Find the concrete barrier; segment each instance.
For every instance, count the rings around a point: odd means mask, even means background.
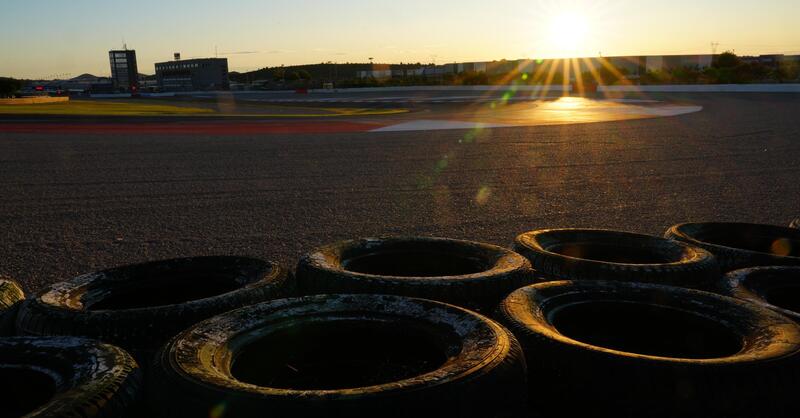
[[[140,93],[141,98],[142,97],[154,97],[158,98],[159,97],[175,97],[177,93],[171,92],[165,92],[163,93]]]
[[[111,93],[109,94],[92,94],[91,93],[90,98],[130,98],[133,96],[129,93]]]
[[[93,98],[131,98],[134,96],[129,93],[111,93],[107,94],[103,93],[101,94],[91,94],[90,97]],[[139,93],[140,97],[174,97],[179,94],[174,92],[169,92],[155,93],[146,92],[144,93]]]
[[[314,89],[310,91],[313,93],[330,93],[353,92],[403,92],[426,91],[436,92],[437,91],[471,92],[480,91],[506,91],[511,90],[527,92],[532,92],[551,91],[555,92],[572,91],[571,86],[558,84],[549,86],[537,85],[488,85],[466,86],[412,86],[390,87],[373,87],[355,88],[325,89]]]
[[[441,92],[445,91],[456,92],[506,91],[511,90],[523,92],[540,92],[544,91],[557,92],[572,91],[571,86],[558,84],[549,86],[537,85],[490,85],[468,86],[414,86],[380,87],[347,88],[329,89],[310,89],[308,93],[341,93],[384,92]],[[254,90],[250,91],[209,91],[181,92],[176,95],[194,96],[199,95],[240,95],[257,94],[261,95],[266,94],[292,94],[297,92],[294,90]]]
[[[800,93],[800,84],[709,84],[705,85],[625,85],[603,86],[598,87],[598,92],[657,92],[672,93],[695,92],[699,93],[708,92],[729,92],[742,93],[746,92],[753,93]]]
[[[66,102],[67,102],[71,99],[68,97],[24,97],[22,98],[0,99],[0,105],[15,105],[38,104]]]

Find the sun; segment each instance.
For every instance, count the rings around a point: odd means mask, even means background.
[[[583,49],[587,41],[589,30],[589,22],[584,15],[576,12],[564,12],[556,15],[551,18],[549,32],[549,41],[552,50],[566,57],[572,57],[581,50]]]

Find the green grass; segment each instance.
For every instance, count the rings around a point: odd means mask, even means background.
[[[57,115],[96,116],[147,116],[170,115],[191,115],[214,114],[215,110],[192,107],[184,107],[168,105],[123,102],[87,101],[80,100],[60,103],[32,104],[18,105],[0,105],[0,114],[6,114]]]
[[[167,105],[169,104],[154,104],[143,102],[102,101],[77,100],[67,102],[55,103],[0,105],[0,115],[56,115],[79,116],[200,116],[206,115],[238,117],[289,118],[331,117],[352,116],[371,116],[390,115],[408,112],[407,109],[336,108],[290,107],[286,106],[282,107],[274,106],[264,109],[264,112],[219,112],[215,109],[198,107]]]

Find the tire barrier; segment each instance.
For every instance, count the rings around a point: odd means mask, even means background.
[[[105,417],[110,418],[131,416],[141,393],[141,373],[136,363],[130,355],[120,348],[95,341],[72,337],[11,337],[0,339],[0,403],[2,407],[2,416],[38,418],[51,417]]]
[[[778,312],[800,323],[800,267],[773,266],[769,267],[761,267],[738,270],[729,273],[723,278],[720,288],[720,292],[727,295],[759,304]]]
[[[504,297],[517,288],[538,281],[531,270],[529,262],[519,254],[498,246],[475,242],[442,238],[409,237],[405,238],[371,238],[343,241],[318,248],[300,259],[297,268],[298,287],[302,294],[349,293],[393,294],[437,300],[479,310],[492,310]]]
[[[425,416],[472,417],[522,416],[525,402],[525,365],[518,343],[507,330],[492,320],[467,310],[439,302],[388,295],[360,295],[322,295],[268,302],[231,311],[202,322],[179,334],[159,352],[153,371],[153,384],[148,391],[148,399],[154,414],[166,417],[198,417],[205,416],[262,417],[266,411],[273,417],[399,417]]]
[[[472,417],[569,416],[627,417],[795,416],[793,388],[800,387],[800,290],[800,266],[760,267],[720,275],[719,259],[724,269],[755,263],[791,264],[800,259],[800,230],[749,224],[681,224],[670,229],[666,236],[688,242],[624,232],[582,229],[554,229],[526,232],[516,238],[516,252],[488,244],[441,238],[369,238],[325,245],[304,256],[297,265],[297,279],[276,263],[241,257],[202,257],[166,260],[119,267],[80,276],[51,286],[27,301],[17,283],[0,277],[0,330],[9,323],[27,337],[0,338],[0,400],[4,416],[102,416],[227,417],[272,416],[392,417],[423,416]],[[505,327],[468,309],[495,313]],[[665,285],[712,289],[735,298]],[[142,390],[141,373],[131,354],[148,373]],[[140,391],[147,392],[147,402],[137,404]],[[98,373],[85,375],[91,363]],[[288,299],[299,292],[314,295]]]
[[[22,304],[16,323],[18,333],[25,335],[69,335],[93,338],[123,347],[133,353],[145,367],[151,355],[170,338],[187,327],[217,314],[243,306],[285,296],[290,290],[291,284],[287,271],[277,264],[257,259],[240,257],[197,257],[166,260],[125,266],[79,276],[71,280],[52,285],[39,295]]]
[[[727,272],[750,267],[776,265],[800,265],[800,230],[784,227],[760,224],[712,222],[708,223],[686,223],[677,225],[668,229],[664,236],[703,248],[715,255],[723,272]]]
[[[11,279],[6,277],[0,276],[0,336],[14,335],[14,324],[19,306],[25,298],[24,293],[18,283]]]
[[[515,238],[514,250],[531,260],[534,269],[552,280],[599,280],[641,282],[699,288],[704,288],[716,282],[720,275],[719,267],[713,256],[705,250],[663,238],[627,232],[592,229],[540,229],[521,234]]]
[[[562,281],[537,284],[515,291],[499,307],[498,316],[518,338],[526,355],[531,401],[543,416],[647,417],[783,417],[796,416],[795,392],[800,378],[800,326],[783,316],[753,304],[707,292],[650,284],[592,281]]]

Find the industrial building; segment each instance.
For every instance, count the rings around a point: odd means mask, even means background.
[[[500,75],[512,73],[535,73],[543,69],[546,71],[555,66],[556,71],[569,72],[571,77],[575,77],[576,72],[584,73],[606,68],[612,68],[619,71],[629,79],[636,80],[648,72],[666,71],[684,68],[693,68],[701,70],[712,66],[715,55],[709,54],[688,55],[628,56],[533,60],[529,59],[517,60],[505,60],[486,62],[469,62],[429,66],[411,70],[390,70],[388,65],[375,65],[372,70],[360,71],[355,75],[359,78],[368,78],[383,79],[416,75],[422,75],[428,77],[440,77],[446,74],[457,74],[465,72],[483,72],[489,75]],[[776,66],[783,62],[800,62],[800,57],[793,55],[762,55],[755,57],[744,56],[739,58],[745,62],[755,62],[770,66]]]
[[[169,92],[174,91],[223,90],[229,89],[230,85],[228,78],[228,62],[226,58],[205,58],[181,60],[180,55],[176,53],[174,61],[158,63],[155,64],[156,77],[160,90]]]
[[[123,50],[113,50],[109,51],[109,58],[110,62],[113,87],[114,91],[129,93],[135,93],[138,89],[138,70],[135,50],[129,50],[126,48]]]

